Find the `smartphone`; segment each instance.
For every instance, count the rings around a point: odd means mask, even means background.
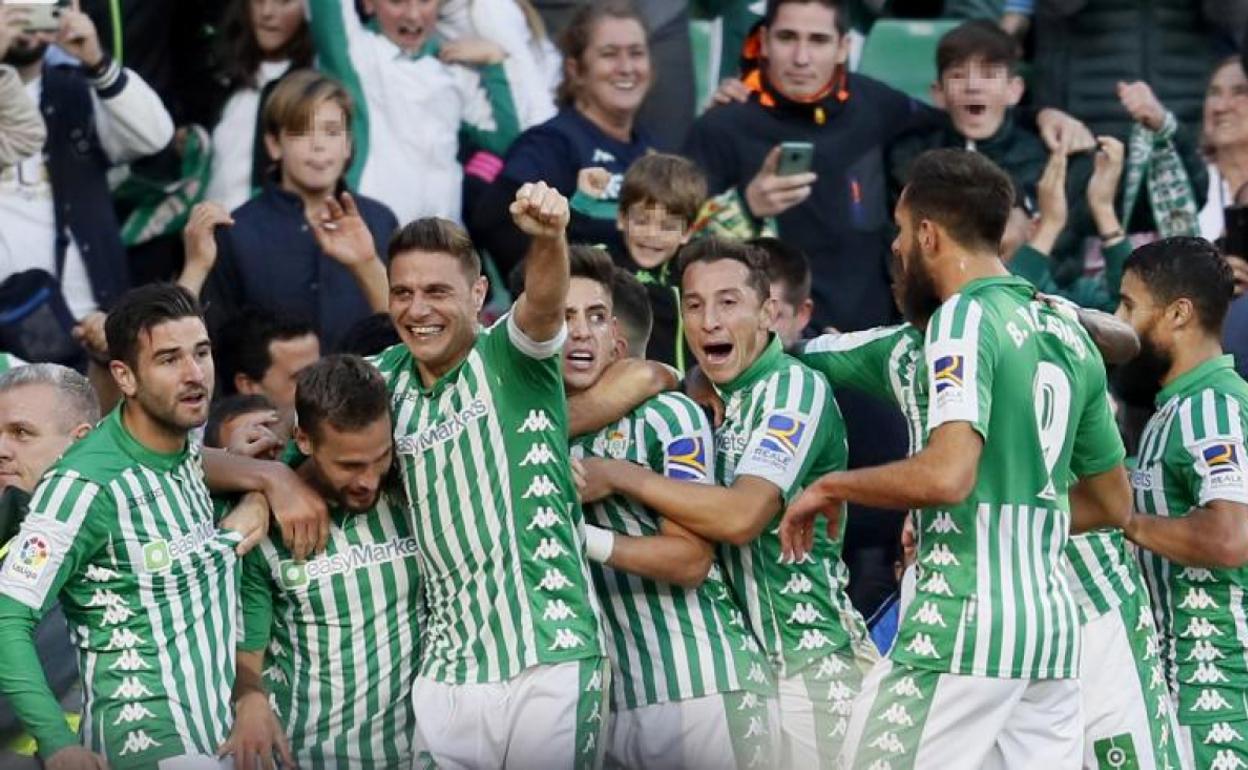
[[[22,8],[27,11],[27,19],[23,30],[30,32],[52,32],[58,30],[60,25],[59,18],[62,4],[61,0],[6,0],[5,6]]]
[[[786,176],[809,172],[813,163],[813,144],[809,142],[783,142],[780,146],[780,156],[777,166],[777,175]]]
[[[1248,258],[1248,206],[1233,206],[1224,208],[1225,233],[1226,232],[1224,244],[1222,249],[1224,254]]]

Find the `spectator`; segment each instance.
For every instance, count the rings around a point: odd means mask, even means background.
[[[194,291],[194,279],[187,283],[187,272],[196,278],[207,273],[214,325],[245,304],[265,308],[280,316],[306,319],[329,347],[357,321],[387,308],[388,292],[384,265],[377,256],[398,226],[393,214],[383,204],[363,196],[354,199],[343,187],[343,177],[353,147],[349,130],[353,106],[344,87],[315,71],[304,70],[286,75],[271,94],[264,112],[264,141],[279,170],[264,192],[229,215],[215,204],[201,204],[186,227],[187,267],[182,281]],[[363,217],[332,221],[344,212],[357,212]],[[218,226],[225,230],[213,237]]]
[[[445,40],[481,38],[490,40],[501,46],[507,53],[509,78],[520,128],[526,129],[549,120],[556,112],[554,97],[560,78],[561,63],[559,52],[550,38],[547,27],[529,0],[443,0],[439,7],[438,33]]]
[[[672,365],[683,372],[686,360],[679,305],[679,276],[675,276],[672,261],[679,249],[689,240],[692,226],[707,196],[705,176],[692,162],[679,156],[667,154],[650,154],[639,159],[628,168],[620,188],[617,225],[622,235],[623,248],[616,256],[617,263],[633,273],[646,286],[654,318],[648,348],[651,359]]]
[[[1132,244],[1126,238],[1115,210],[1123,164],[1124,147],[1113,137],[1100,137],[1100,148],[1095,157],[1095,170],[1086,188],[1087,203],[1100,238],[1106,268],[1100,276],[1080,276],[1062,288],[1053,279],[1049,257],[1066,224],[1068,206],[1066,195],[1066,154],[1053,152],[1039,183],[1037,197],[1040,216],[1027,242],[1011,253],[1003,245],[1003,256],[1013,273],[1027,279],[1044,293],[1056,294],[1084,307],[1112,312],[1118,307],[1123,265],[1132,252]]]
[[[296,375],[306,366],[321,358],[321,345],[313,329],[305,323],[281,319],[264,310],[248,309],[233,318],[221,328],[214,342],[214,354],[223,394],[261,395],[269,400],[284,422],[279,428],[288,429],[293,413]]]
[[[559,39],[564,61],[564,77],[556,97],[560,110],[554,118],[523,133],[508,152],[503,170],[470,217],[475,242],[489,253],[502,274],[507,275],[520,261],[528,248],[528,239],[514,226],[508,209],[520,185],[543,180],[570,199],[578,189],[578,177],[585,168],[604,167],[608,173],[596,186],[601,196],[595,200],[582,196],[575,200],[570,241],[605,245],[616,251],[621,246],[616,226],[616,203],[625,170],[655,145],[649,135],[635,121],[652,80],[647,35],[643,20],[629,0],[598,0],[579,9]]]
[[[1224,209],[1232,205],[1238,191],[1248,185],[1248,79],[1239,55],[1223,60],[1215,69],[1206,91],[1204,106],[1203,142],[1208,164],[1209,184],[1205,204],[1199,215],[1201,235],[1211,241],[1221,237],[1225,231]]]
[[[503,47],[491,41],[465,38],[440,45],[433,36],[438,4],[427,0],[362,0],[365,11],[374,17],[377,33],[362,24],[353,0],[307,0],[310,25],[320,67],[346,84],[357,108],[352,127],[358,143],[348,178],[352,186],[388,205],[403,222],[431,214],[459,220],[463,174],[458,158],[468,150],[483,149],[502,156],[519,131]],[[460,135],[465,136],[467,147],[460,148]]]
[[[7,64],[0,64],[0,168],[14,164],[40,151],[46,139],[46,127],[33,100],[28,95],[16,70]],[[20,7],[0,5],[0,61],[4,60],[7,52],[14,39],[21,35],[26,21],[28,10]]]
[[[99,308],[107,308],[128,286],[128,268],[106,176],[109,167],[160,151],[173,138],[173,123],[158,97],[143,81],[103,52],[94,26],[86,15],[65,7],[57,32],[25,32],[11,42],[3,60],[18,70],[30,96],[38,100],[48,127],[45,151],[28,156],[0,176],[0,282],[24,271],[36,270],[52,276],[59,285],[73,318],[81,319]],[[54,39],[59,48],[48,51]]]
[[[312,44],[304,15],[302,0],[232,0],[226,10],[222,38],[227,80],[230,93],[212,132],[212,171],[204,199],[219,202],[228,212],[240,206],[262,189],[271,161],[264,146],[262,124],[263,106],[277,81],[290,70],[311,67],[313,57]]]
[[[776,309],[773,328],[787,351],[793,349],[805,336],[813,311],[813,302],[810,295],[812,279],[809,261],[802,251],[777,238],[761,237],[748,242],[761,250],[767,255],[767,270],[770,282],[770,295]]]
[[[210,410],[203,437],[204,446],[225,449],[264,459],[277,459],[284,442],[279,440],[273,429],[280,421],[280,417],[272,403],[262,394],[236,394],[214,402]],[[267,448],[258,453],[250,450],[259,442],[265,442]]]

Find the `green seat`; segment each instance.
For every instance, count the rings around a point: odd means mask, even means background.
[[[865,42],[858,68],[858,72],[883,82],[916,99],[931,103],[930,88],[936,77],[936,52],[940,38],[946,33],[960,24],[961,20],[921,20],[879,19],[872,27]]]

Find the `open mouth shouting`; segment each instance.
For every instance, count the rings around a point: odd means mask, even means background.
[[[733,342],[717,342],[704,344],[702,348],[706,361],[709,366],[722,366],[728,363],[731,359],[734,348]]]

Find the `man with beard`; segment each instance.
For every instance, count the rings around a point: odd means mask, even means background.
[[[50,769],[81,768],[218,768],[214,755],[228,731],[230,691],[233,678],[238,534],[220,530],[204,478],[199,449],[187,435],[206,420],[213,379],[211,347],[199,307],[183,289],[153,284],[127,293],[107,319],[111,374],[126,398],[94,429],[70,448],[35,488],[27,516],[0,573],[0,691],[7,696]],[[32,633],[40,618],[59,597],[78,651],[85,703],[80,738],[71,731],[40,670]],[[260,521],[267,525],[268,511],[259,506]]]
[[[60,10],[60,28],[55,32],[25,32],[9,45],[3,61],[16,67],[30,96],[39,103],[48,127],[45,149],[0,172],[0,281],[25,270],[41,269],[58,280],[72,315],[79,320],[94,310],[110,307],[129,286],[128,267],[106,175],[109,167],[159,152],[173,139],[173,123],[157,95],[133,72],[122,67],[102,50],[94,23],[74,5]]]
[[[909,459],[874,468],[828,474],[814,483],[786,513],[779,532],[788,558],[809,554],[818,513],[826,512],[837,527],[844,499],[888,507],[920,509],[917,518],[919,581],[890,656],[868,676],[851,722],[842,759],[856,769],[906,758],[915,768],[996,766],[1032,768],[1039,759],[1067,768],[1081,764],[1083,727],[1078,683],[1079,619],[1064,572],[1063,555],[1071,525],[1069,495],[1086,502],[1079,525],[1123,523],[1127,497],[1123,450],[1109,410],[1102,359],[1082,327],[1037,298],[1033,286],[1008,274],[997,253],[1014,194],[1003,172],[981,156],[958,150],[937,150],[917,159],[894,216],[900,231],[893,247],[904,263],[903,305],[908,318],[930,318],[923,350],[928,392],[927,445]]]
[[[1248,483],[1244,436],[1248,428],[1248,385],[1234,372],[1232,356],[1224,355],[1220,344],[1223,321],[1234,289],[1231,270],[1209,242],[1195,238],[1169,238],[1141,247],[1126,260],[1118,315],[1131,323],[1141,339],[1141,354],[1124,375],[1161,389],[1156,396],[1157,411],[1144,429],[1135,471],[1131,475],[1135,510],[1126,529],[1127,536],[1143,549],[1139,555],[1151,590],[1154,613],[1163,635],[1162,651],[1165,679],[1175,702],[1189,759],[1198,770],[1244,767],[1248,761],[1248,620]]]
[[[841,531],[818,537],[817,552],[794,562],[782,560],[776,524],[786,502],[794,499],[809,482],[830,470],[845,468],[847,452],[843,420],[825,379],[785,354],[772,328],[775,318],[764,254],[754,246],[707,238],[685,248],[680,255],[684,333],[702,372],[714,383],[726,404],[723,422],[715,431],[715,486],[669,478],[634,463],[611,459],[585,459],[584,466],[590,488],[628,497],[704,538],[718,543],[726,577],[778,679],[782,768],[832,768],[848,723],[849,710],[862,678],[857,656],[875,657],[862,620],[844,593],[849,574],[840,559]]]
[[[343,355],[324,358],[299,373],[295,398],[295,441],[300,451],[298,473],[330,502],[331,534],[324,553],[302,562],[275,538],[266,539],[244,559],[242,590],[244,638],[239,648],[233,734],[223,751],[233,752],[238,767],[266,766],[276,752],[288,767],[386,770],[410,764],[413,723],[411,689],[418,661],[421,605],[414,538],[397,489],[388,488],[393,459],[389,397],[380,374],[360,357]]]

